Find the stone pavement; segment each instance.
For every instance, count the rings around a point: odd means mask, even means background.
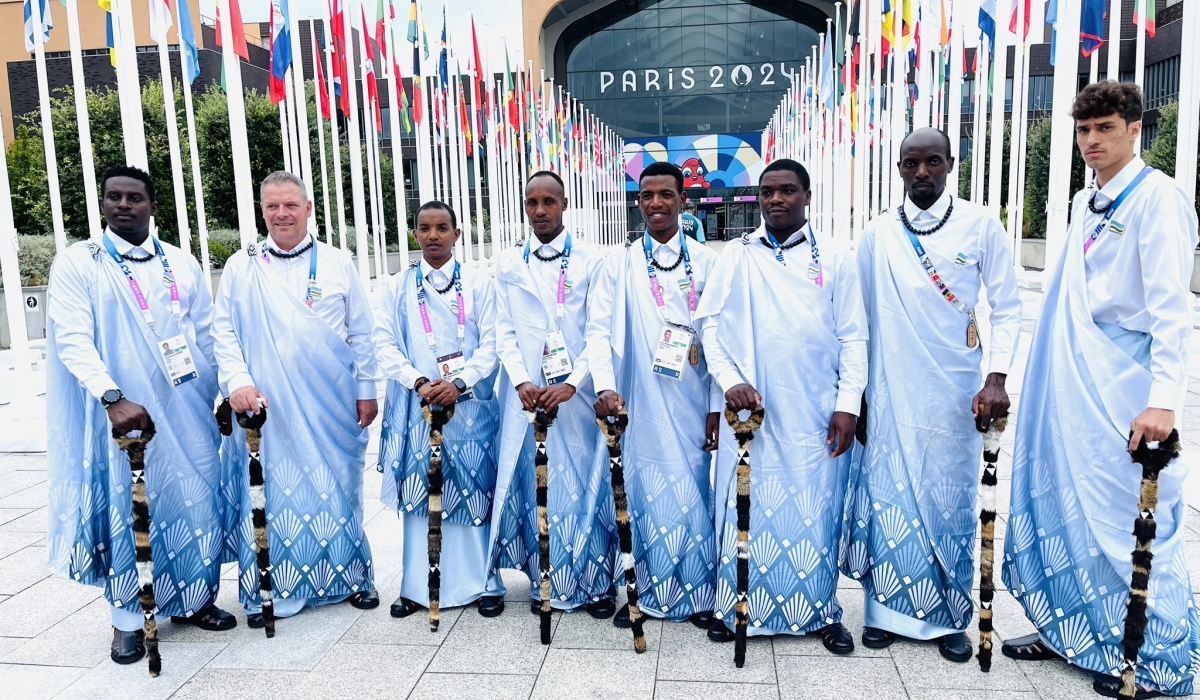
[[[309,611],[279,623],[276,637],[268,641],[261,630],[248,630],[237,602],[236,571],[226,568],[219,604],[239,617],[237,629],[215,634],[166,622],[160,626],[163,674],[150,679],[144,663],[119,667],[107,658],[111,636],[107,607],[101,591],[49,576],[46,567],[47,490],[44,454],[0,454],[0,696],[7,698],[267,699],[272,698],[538,698],[775,699],[804,698],[1081,700],[1095,698],[1088,675],[1058,661],[1018,664],[997,653],[991,674],[981,674],[976,663],[952,664],[940,658],[935,644],[900,642],[880,652],[859,647],[847,657],[832,657],[816,637],[751,638],[744,669],[734,668],[732,645],[715,645],[689,623],[647,623],[648,653],[633,653],[630,633],[585,615],[555,613],[553,644],[540,645],[537,619],[527,611],[528,583],[522,574],[505,571],[509,608],[500,618],[485,620],[472,608],[444,610],[440,632],[431,635],[424,615],[394,621],[386,608],[398,593],[402,534],[399,519],[378,501],[380,476],[374,469],[378,421],[366,472],[366,518],[383,606],[363,613],[345,604]],[[1200,370],[1195,359],[1183,426],[1188,458],[1200,453]],[[995,625],[1001,639],[1034,631],[1013,599],[1002,591],[997,594]],[[857,638],[862,626],[862,591],[855,582],[842,578],[839,593],[848,626]],[[1187,537],[1193,577],[1200,573],[1200,531],[1190,528]],[[1016,405],[1029,335],[1008,384]],[[1036,314],[1040,294],[1025,291],[1028,318]],[[1000,481],[1000,513],[1007,513],[1009,480]],[[1001,476],[1009,475],[1011,431],[1001,461]]]

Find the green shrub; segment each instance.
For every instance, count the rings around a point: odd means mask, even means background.
[[[50,270],[56,251],[54,240],[52,236],[42,235],[17,235],[18,253],[18,265],[22,286],[39,286],[48,284]]]

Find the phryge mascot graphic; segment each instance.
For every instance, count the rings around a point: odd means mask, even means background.
[[[684,179],[684,188],[701,187],[707,188],[711,186],[710,182],[705,179],[705,170],[698,158],[691,158],[680,164]]]

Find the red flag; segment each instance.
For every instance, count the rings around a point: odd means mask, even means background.
[[[323,75],[322,64],[323,60],[321,55],[315,55],[314,60],[315,74],[318,85],[319,99],[319,105],[322,118],[326,120],[331,119],[331,109],[330,98],[325,80]]]
[[[471,123],[462,86],[461,79],[455,79],[458,94],[460,129],[464,140],[466,155],[470,156],[473,151],[473,140],[472,136]]]
[[[1024,21],[1023,25],[1024,31],[1024,37],[1027,38],[1029,33],[1031,18],[1030,20],[1031,10],[1031,0],[1024,0]],[[1009,26],[1009,31],[1016,35],[1016,28],[1018,19],[1019,7],[1017,3],[1022,0],[1013,0],[1012,9]]]
[[[413,46],[414,62],[414,74],[412,80],[412,91],[413,97],[412,106],[414,123],[419,126],[422,122],[424,118],[423,79],[421,73],[420,46],[415,42]]]
[[[336,96],[341,110],[344,114],[349,114],[348,72],[346,59],[347,55],[345,37],[345,27],[344,16],[340,0],[331,0],[330,13],[330,20],[332,39],[332,48],[334,52],[333,69]]]
[[[232,19],[231,26],[231,33],[233,37],[235,54],[245,60],[249,61],[249,54],[238,0],[229,0],[230,14]],[[222,47],[221,31],[222,29],[220,13],[218,7],[216,22],[216,46]]]
[[[374,68],[374,53],[372,49],[370,36],[367,30],[367,22],[364,10],[360,7],[362,20],[363,42],[367,59],[366,66],[367,71],[366,84],[367,98],[374,111],[377,132],[382,132],[382,120],[379,102],[377,83]]]

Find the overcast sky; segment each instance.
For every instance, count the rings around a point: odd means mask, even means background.
[[[481,52],[490,52],[493,69],[502,69],[505,38],[514,63],[519,62],[521,54],[521,0],[448,0],[448,29],[452,46],[457,48],[465,64],[466,57],[470,52],[470,27],[468,9],[474,13]],[[436,53],[441,31],[443,2],[439,0],[418,0],[425,15],[425,27],[430,43],[431,53]],[[244,22],[270,21],[270,0],[239,0]],[[291,0],[299,19],[318,18],[326,16],[326,0]],[[357,18],[359,2],[364,2],[368,22],[374,22],[378,0],[344,0],[348,10]],[[409,0],[391,0],[395,5],[396,21],[401,24],[401,34],[408,23]],[[216,0],[202,0],[202,14],[211,17],[215,15]]]

